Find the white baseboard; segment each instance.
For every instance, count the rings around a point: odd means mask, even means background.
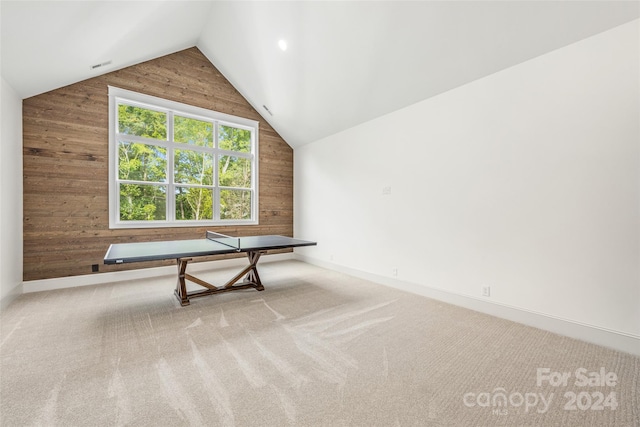
[[[146,279],[154,277],[176,275],[177,266],[165,266],[158,267],[111,272],[97,273],[86,275],[57,278],[27,281],[22,283],[22,293],[45,291],[75,287],[95,285],[141,279]],[[203,262],[195,262],[189,264],[189,272],[193,273],[236,266],[247,265],[247,258],[234,258]],[[294,259],[293,253],[268,254],[260,258],[260,264],[271,262]]]
[[[383,285],[448,303],[544,330],[620,351],[640,356],[640,336],[630,334],[570,320],[500,303],[493,302],[467,295],[453,293],[358,270],[295,253],[295,259],[331,270],[337,271]]]

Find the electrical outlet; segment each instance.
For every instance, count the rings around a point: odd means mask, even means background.
[[[398,269],[396,268],[395,267],[392,271],[392,275],[393,277],[397,277],[398,273]]]
[[[490,297],[490,286],[482,286],[482,296],[486,297]]]

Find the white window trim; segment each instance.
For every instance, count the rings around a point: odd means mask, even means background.
[[[257,225],[259,216],[258,186],[259,166],[258,148],[259,122],[254,120],[239,117],[131,91],[115,87],[109,86],[109,228],[113,229],[218,226]],[[222,155],[228,154],[238,157],[254,159],[252,171],[252,193],[251,220],[216,220],[219,216],[219,203],[214,203],[214,220],[190,220],[120,221],[117,170],[118,148],[116,130],[116,111],[119,100],[153,110],[165,112],[170,111],[179,113],[180,116],[214,121],[214,135],[217,143],[217,129],[220,124],[251,130],[253,137],[251,153],[240,153],[217,149],[218,153]],[[167,191],[167,212],[175,212],[175,199]],[[218,181],[219,178],[217,172],[214,177],[214,200],[219,201],[220,189]],[[167,133],[172,135],[173,120],[168,120]],[[168,162],[167,173],[173,173],[173,165]]]

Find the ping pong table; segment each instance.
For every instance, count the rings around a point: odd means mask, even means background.
[[[262,254],[269,250],[284,249],[305,246],[314,246],[316,242],[297,239],[279,235],[271,235],[240,237],[233,237],[211,231],[207,231],[204,239],[198,239],[152,242],[142,242],[111,244],[104,257],[104,264],[118,264],[159,260],[176,259],[178,270],[178,280],[175,291],[175,295],[183,307],[189,305],[192,298],[243,289],[254,288],[260,291],[264,290],[257,269],[257,264]],[[197,257],[228,254],[234,253],[247,253],[249,264],[225,284],[221,286],[215,286],[186,272],[188,263]],[[192,282],[204,288],[199,290],[187,291],[186,281]]]

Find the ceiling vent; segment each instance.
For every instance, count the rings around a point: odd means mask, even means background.
[[[112,63],[112,60],[110,60],[106,62],[93,65],[90,66],[90,70],[94,70],[101,67],[106,66]]]

